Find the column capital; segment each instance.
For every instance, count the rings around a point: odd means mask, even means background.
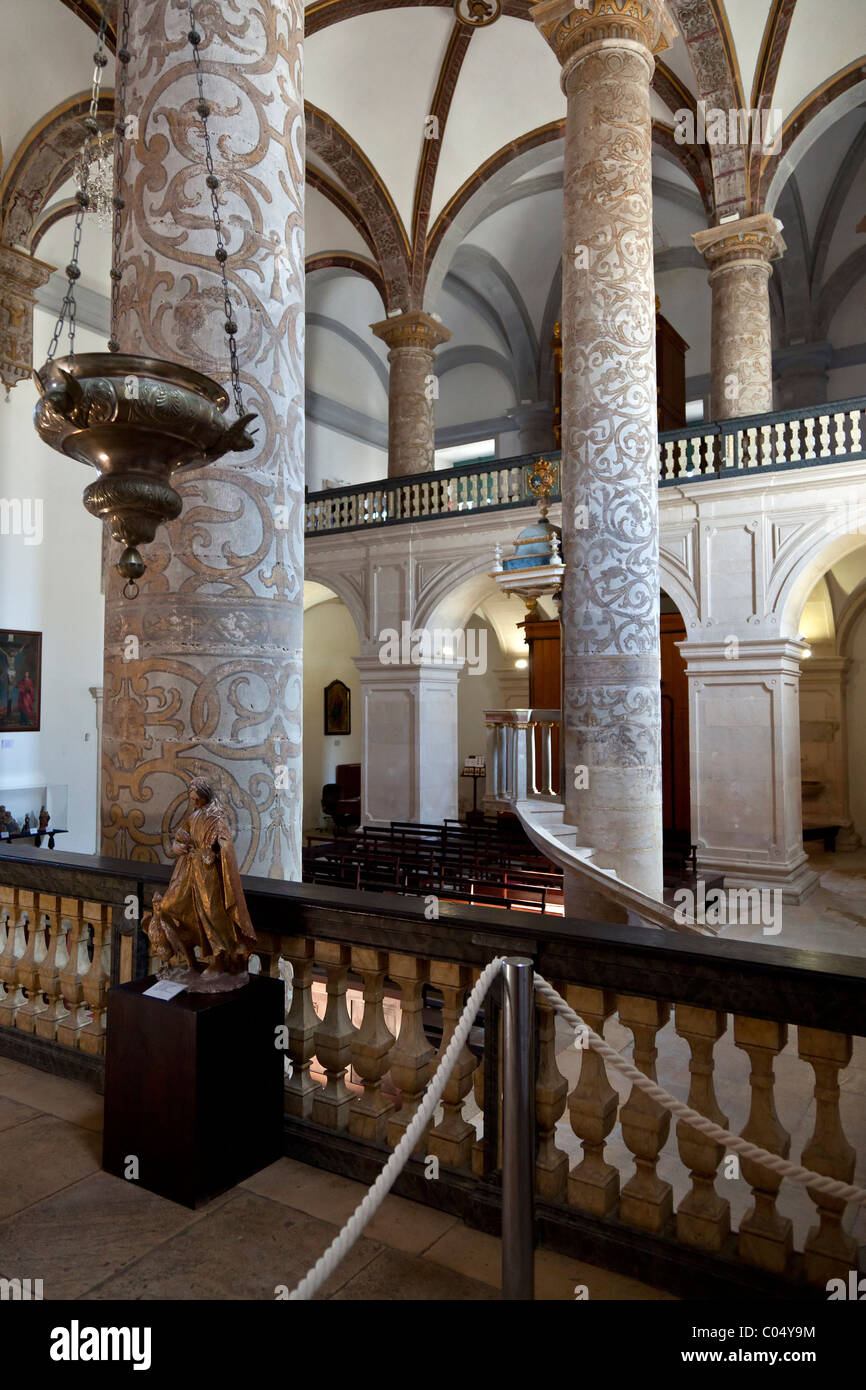
[[[590,47],[602,43],[628,42],[638,44],[653,55],[673,46],[677,32],[664,0],[541,0],[530,9],[531,17],[563,66],[563,83],[574,64]]]
[[[711,273],[744,264],[764,266],[769,271],[771,261],[782,256],[787,248],[781,235],[782,223],[770,213],[761,213],[700,231],[692,235],[693,243],[706,261]]]
[[[0,244],[0,303],[4,309],[0,317],[0,381],[8,392],[18,381],[30,378],[33,368],[32,339],[32,313],[36,293],[48,280],[54,268],[28,254]]]
[[[370,326],[374,335],[382,339],[391,350],[401,347],[422,347],[431,351],[451,338],[451,332],[439,321],[423,311],[418,311],[399,314]]]

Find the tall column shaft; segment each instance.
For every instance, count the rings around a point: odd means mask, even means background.
[[[772,271],[771,261],[784,253],[781,222],[765,213],[695,233],[692,240],[707,262],[712,295],[711,358],[711,418],[717,420],[773,411],[772,353],[769,282]]]
[[[662,891],[657,419],[655,357],[650,88],[655,52],[668,45],[674,29],[661,1],[591,0],[581,9],[568,0],[543,0],[531,13],[561,61],[567,103],[564,186],[563,367],[563,547],[566,570],[562,598],[566,816],[578,829],[578,843],[594,847],[594,863],[614,870],[625,881],[660,899]],[[573,914],[586,906],[566,884],[566,910]],[[588,906],[595,915],[610,915],[601,899]]]
[[[422,311],[399,315],[370,326],[372,331],[389,346],[389,477],[405,476],[434,470],[435,444],[434,401],[439,391],[433,367],[435,348],[452,336],[437,320]]]
[[[300,879],[302,786],[301,771],[304,414],[302,0],[213,0],[197,9],[201,56],[235,320],[245,407],[259,413],[257,449],[233,462],[232,455],[178,483],[185,507],[178,521],[160,530],[147,555],[149,568],[137,601],[124,601],[114,569],[107,580],[103,736],[103,853],[148,860],[162,856],[192,775],[208,776],[236,826],[239,863],[245,872]],[[187,8],[183,0],[132,0],[128,111],[139,123],[125,150],[121,309],[117,335],[122,350],[180,362],[226,381],[229,374],[226,321],[206,173]]]

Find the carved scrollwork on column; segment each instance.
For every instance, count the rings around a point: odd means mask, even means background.
[[[228,266],[245,408],[259,415],[256,451],[239,466],[221,464],[178,480],[183,516],[157,533],[139,600],[127,604],[113,574],[107,579],[103,764],[103,851],[149,861],[161,857],[191,775],[207,774],[234,824],[241,870],[283,878],[300,878],[304,414],[302,5],[299,0],[251,0],[242,7],[216,0],[200,9],[201,53],[211,111],[220,210],[229,254]],[[132,10],[128,107],[138,116],[138,138],[129,140],[122,193],[126,200],[118,338],[124,350],[180,361],[224,381],[228,375],[225,317],[204,168],[193,61],[185,20],[172,0],[139,0]]]

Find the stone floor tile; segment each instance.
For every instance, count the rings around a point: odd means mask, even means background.
[[[325,1221],[342,1226],[363,1199],[368,1189],[355,1181],[284,1158],[242,1183],[243,1187]],[[456,1217],[390,1194],[365,1229],[365,1236],[382,1244],[407,1253],[421,1253],[457,1221]]]
[[[0,1132],[0,1221],[95,1172],[101,1165],[101,1139],[99,1135],[49,1115],[42,1115]]]
[[[384,1250],[332,1295],[332,1301],[363,1300],[398,1301],[469,1301],[498,1300],[497,1291],[489,1285],[421,1258],[409,1256],[394,1250]]]
[[[232,1198],[147,1253],[115,1277],[108,1278],[85,1296],[90,1299],[198,1300],[205,1299],[274,1300],[277,1286],[294,1287],[320,1257],[335,1235],[333,1226],[248,1191],[237,1189]],[[383,1247],[361,1236],[318,1296],[330,1297],[376,1256]]]
[[[0,1093],[0,1130],[10,1129],[16,1125],[36,1117],[40,1112],[16,1101],[7,1098]]]
[[[138,1260],[146,1252],[201,1217],[196,1213],[148,1192],[132,1183],[98,1171],[0,1224],[0,1251],[14,1253],[15,1272],[43,1279],[45,1300],[78,1298],[100,1282]],[[7,1265],[12,1255],[0,1255],[0,1263]]]
[[[19,1102],[39,1111],[65,1120],[82,1128],[98,1131],[102,1130],[103,1099],[87,1083],[56,1076],[13,1062],[0,1069],[0,1095]]]

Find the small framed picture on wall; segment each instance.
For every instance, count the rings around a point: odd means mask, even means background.
[[[324,735],[347,735],[351,733],[351,712],[350,703],[351,695],[348,686],[340,680],[334,680],[324,688]]]
[[[41,719],[41,656],[42,634],[37,632],[0,630],[0,733],[39,732]]]

